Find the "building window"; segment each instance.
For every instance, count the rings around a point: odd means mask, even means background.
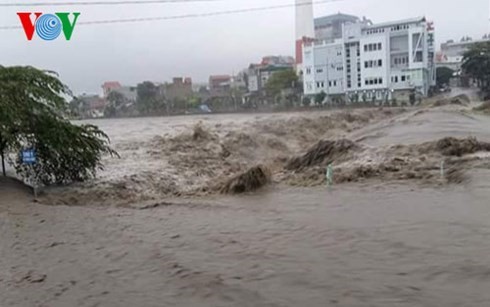
[[[378,67],[382,67],[382,60],[380,60],[382,59],[378,60]]]
[[[379,84],[383,84],[383,78],[379,78],[378,82]]]
[[[401,82],[405,82],[406,80],[406,79],[405,75],[402,75],[401,78]]]
[[[414,62],[423,62],[423,55],[422,51],[417,51],[415,57]]]
[[[367,52],[368,50],[368,45],[364,45],[364,52]]]
[[[365,68],[368,68],[368,61],[365,61]]]
[[[306,74],[311,74],[311,68],[307,67],[309,68],[306,68]]]
[[[321,68],[320,68],[315,71],[318,73],[323,73],[323,69]]]
[[[382,50],[382,43],[378,43],[378,50]]]

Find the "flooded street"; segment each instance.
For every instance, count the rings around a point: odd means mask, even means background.
[[[0,306],[58,307],[71,306],[211,306],[425,306],[490,306],[490,174],[484,158],[476,164],[461,164],[468,179],[458,184],[437,183],[437,176],[427,172],[432,183],[425,186],[419,177],[387,181],[382,172],[358,182],[346,182],[329,187],[324,184],[292,187],[282,176],[287,176],[272,155],[264,154],[261,158],[251,157],[250,161],[269,162],[275,174],[274,183],[257,192],[238,196],[208,194],[159,197],[157,193],[140,201],[135,189],[125,187],[123,195],[131,199],[125,205],[113,194],[97,194],[91,198],[70,189],[60,199],[57,192],[35,204],[29,192],[10,182],[0,182]],[[475,136],[482,141],[488,141],[489,118],[452,108],[434,109],[410,110],[364,120],[361,114],[344,124],[339,122],[324,131],[309,121],[294,118],[319,115],[238,115],[203,118],[193,117],[115,120],[95,122],[111,135],[115,147],[121,154],[121,160],[111,161],[96,183],[102,185],[144,172],[175,171],[175,180],[198,186],[228,171],[201,174],[199,180],[184,176],[178,177],[178,170],[188,170],[182,162],[187,155],[171,161],[165,145],[173,150],[177,139],[154,139],[171,133],[177,135],[200,121],[213,128],[223,144],[229,144],[226,134],[236,129],[256,136],[251,127],[264,130],[261,119],[278,124],[299,122],[309,128],[308,136],[288,134],[279,138],[287,146],[275,151],[261,144],[268,144],[265,132],[256,139],[255,153],[283,152],[289,156],[297,155],[321,138],[332,136],[355,140],[361,151],[352,153],[355,160],[368,155],[367,163],[372,163],[370,153],[379,154],[382,146],[419,144],[450,136],[464,137]],[[440,156],[429,152],[423,163],[434,163],[436,175]],[[222,158],[211,159],[211,153],[205,162],[217,168]],[[163,151],[154,154],[148,147],[162,143]],[[399,155],[409,160],[415,149],[410,148]],[[217,136],[205,144],[212,154]],[[103,205],[95,202],[102,196],[108,197]],[[99,190],[88,186],[91,194]],[[346,164],[360,161],[346,160]]]
[[[451,189],[414,189],[409,186],[347,186],[331,189],[275,189],[251,196],[201,200],[198,204],[184,203],[146,210],[40,206],[32,203],[26,204],[21,197],[1,209],[1,306],[297,306],[303,304],[310,306],[488,306],[490,302],[490,244],[487,239],[490,234],[489,184]],[[33,282],[30,276],[45,276],[43,282]]]

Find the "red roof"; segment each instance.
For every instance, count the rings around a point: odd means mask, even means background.
[[[110,89],[118,88],[122,87],[120,83],[117,81],[107,81],[109,82],[105,82],[102,86],[104,88],[112,88]]]

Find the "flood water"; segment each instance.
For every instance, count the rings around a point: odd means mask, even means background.
[[[471,180],[465,184],[425,187],[415,182],[386,182],[378,181],[311,188],[293,188],[281,184],[273,185],[257,193],[239,196],[213,196],[155,201],[155,207],[144,209],[84,206],[55,206],[33,202],[30,193],[12,183],[0,181],[0,306],[58,307],[71,306],[189,306],[259,306],[422,306],[490,306],[490,173],[483,169],[470,171]],[[384,141],[409,142],[416,135],[423,135],[425,140],[453,133],[436,128],[452,120],[460,123],[458,135],[472,135],[488,125],[488,119],[481,117],[464,122],[464,116],[452,118],[434,110],[432,117],[408,121],[384,122],[352,133],[374,147]],[[137,125],[134,120],[99,121],[100,126],[108,131],[117,146],[168,132],[153,122],[168,123],[163,119],[150,119]],[[169,123],[177,128],[201,119],[183,117]],[[254,118],[228,118],[224,125],[232,126]],[[421,129],[431,126],[432,130]]]
[[[256,195],[210,199],[171,205],[147,210],[41,206],[31,203],[25,204],[20,196],[1,210],[0,306],[332,306],[490,306],[490,244],[488,238],[490,231],[489,184],[461,187],[454,189],[423,189],[416,187],[380,184],[308,189],[275,188]],[[43,282],[32,282],[39,275],[46,277]]]

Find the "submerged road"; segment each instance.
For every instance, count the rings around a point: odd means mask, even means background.
[[[213,306],[483,306],[490,306],[490,234],[489,185],[482,182],[465,186],[434,189],[398,185],[376,184],[310,189],[273,188],[258,195],[209,199],[142,210],[131,209],[48,206],[32,203],[28,192],[12,186],[0,185],[0,306]]]

